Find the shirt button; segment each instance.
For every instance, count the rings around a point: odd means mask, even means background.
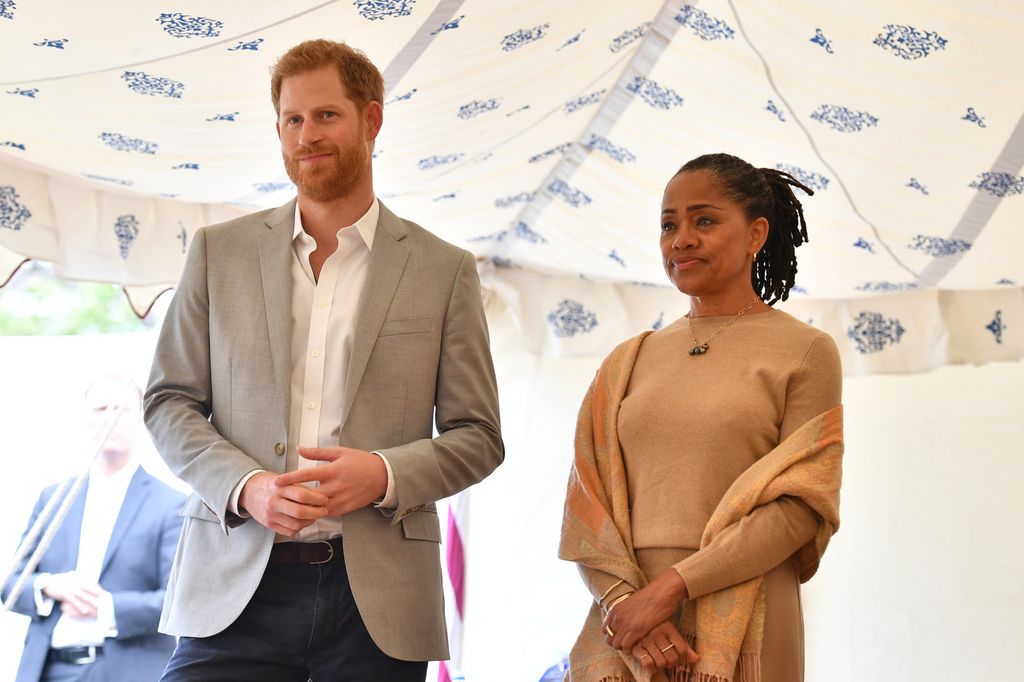
[[[316,407],[316,403],[314,401],[310,401],[307,405],[307,406],[309,409],[313,409]]]
[[[318,350],[313,350],[311,354],[313,356],[311,357],[318,358],[320,355],[320,351]]]
[[[283,443],[279,442],[274,445],[274,450],[275,454],[280,456],[285,454],[285,447]]]

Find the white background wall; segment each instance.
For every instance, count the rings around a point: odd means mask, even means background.
[[[808,680],[830,682],[891,678],[911,681],[1006,680],[1019,678],[1018,645],[1024,620],[1024,494],[1024,362],[971,367],[948,367],[929,374],[848,379],[844,390],[847,444],[842,505],[843,522],[818,575],[803,592],[807,626]],[[507,461],[489,480],[472,489],[467,549],[469,562],[464,668],[468,682],[534,682],[569,650],[589,604],[574,567],[555,559],[576,411],[599,358],[542,359],[523,352],[508,319],[502,315],[493,323],[494,351],[500,383]],[[67,474],[81,457],[80,396],[92,376],[117,365],[145,380],[154,337],[143,335],[0,339],[0,419],[8,463],[4,484],[5,523],[0,524],[0,561],[8,562],[40,487]],[[0,681],[14,678],[26,620],[17,615],[0,616]],[[159,476],[167,473],[144,438],[141,449],[144,465]]]

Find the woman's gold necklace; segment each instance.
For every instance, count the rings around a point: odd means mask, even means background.
[[[697,356],[705,354],[709,349],[710,341],[714,339],[718,334],[752,309],[753,305],[760,299],[756,296],[750,302],[750,303],[717,329],[702,343],[698,341],[693,331],[692,324],[689,313],[685,316],[687,320],[688,326],[693,343],[693,347],[689,350],[689,354],[693,356]]]

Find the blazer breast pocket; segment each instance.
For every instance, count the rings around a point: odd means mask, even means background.
[[[430,316],[415,317],[392,319],[385,320],[379,332],[378,337],[405,335],[430,332],[434,326],[434,318]]]

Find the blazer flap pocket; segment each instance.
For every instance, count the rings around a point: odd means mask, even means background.
[[[401,519],[403,534],[406,539],[426,540],[441,543],[441,536],[438,516],[436,511],[425,510],[412,513]]]
[[[197,493],[193,493],[186,502],[179,513],[179,516],[187,517],[220,523],[220,519],[217,515],[202,499]]]
[[[430,331],[433,327],[433,316],[420,316],[418,317],[402,318],[385,320],[381,328],[378,337],[397,335],[421,333]]]

